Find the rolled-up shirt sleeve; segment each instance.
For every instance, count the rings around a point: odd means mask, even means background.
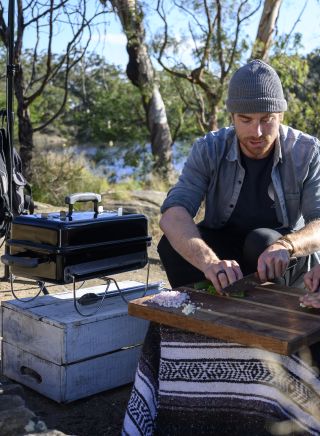
[[[209,157],[207,142],[205,138],[199,138],[193,145],[190,153],[183,168],[182,172],[177,183],[169,192],[161,208],[161,213],[164,213],[168,209],[175,206],[182,206],[189,212],[192,217],[195,217],[204,198],[207,192],[211,177],[213,176],[213,171],[212,158]]]

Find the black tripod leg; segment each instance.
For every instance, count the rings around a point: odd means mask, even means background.
[[[6,281],[9,282],[10,274],[9,265],[4,265],[4,274],[1,278],[0,276],[0,282]],[[9,246],[7,245],[5,245],[5,254],[10,254],[9,251]]]
[[[45,295],[49,295],[49,292],[45,286],[45,282],[39,281],[37,283],[39,287],[43,293]]]

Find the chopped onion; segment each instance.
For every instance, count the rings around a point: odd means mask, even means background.
[[[173,307],[177,308],[182,306],[182,304],[186,302],[189,298],[188,294],[186,292],[174,291],[162,291],[158,294],[157,294],[149,300],[150,302],[158,304],[159,306],[168,307]]]
[[[184,306],[184,307],[182,311],[185,315],[189,315],[194,313],[196,309],[196,307],[193,303],[189,303],[185,305]]]

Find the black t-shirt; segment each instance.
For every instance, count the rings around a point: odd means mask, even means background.
[[[267,157],[259,160],[250,158],[241,153],[241,164],[245,170],[245,176],[238,200],[233,212],[226,225],[229,228],[240,234],[245,235],[250,231],[256,228],[276,228],[281,226],[277,219],[273,195],[274,190],[272,188],[271,174],[273,163],[274,152],[270,153]]]

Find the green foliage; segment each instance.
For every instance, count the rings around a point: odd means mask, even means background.
[[[282,82],[286,99],[288,103],[288,110],[285,114],[285,123],[295,128],[306,132],[315,136],[320,137],[320,121],[318,115],[320,108],[320,89],[319,85],[320,63],[320,51],[315,51],[306,57],[302,57],[296,53],[286,55],[282,53],[277,53],[272,57],[271,62],[274,67],[278,72]]]
[[[189,82],[181,80],[165,72],[159,74],[161,94],[164,100],[166,109],[167,116],[172,134],[175,140],[179,141],[190,140],[190,139],[200,135],[202,133],[196,118],[196,114],[198,110],[197,103],[194,97],[194,90],[192,86]]]
[[[69,107],[64,117],[66,124],[75,128],[76,139],[82,143],[109,144],[133,144],[137,142],[144,143],[148,137],[144,113],[141,103],[141,97],[138,91],[124,76],[120,69],[112,65],[107,65],[105,61],[97,55],[92,54],[73,70],[70,83]]]
[[[47,133],[58,132],[72,144],[84,144],[98,147],[93,160],[96,164],[102,161],[109,163],[122,162],[135,168],[127,189],[131,186],[160,187],[166,191],[165,183],[155,180],[151,172],[153,161],[142,101],[138,90],[128,80],[120,68],[109,64],[97,54],[88,54],[71,72],[68,88],[69,94],[64,113],[47,129]],[[213,105],[212,96],[216,93],[219,97],[216,102],[218,109],[218,126],[230,125],[229,115],[225,109],[225,101],[228,78],[244,59],[249,48],[243,31],[237,46],[232,67],[224,81],[220,81],[219,51],[218,42],[215,35],[210,42],[210,57],[202,78],[210,89],[209,93],[186,80],[182,80],[163,71],[157,71],[160,90],[164,100],[168,119],[177,150],[182,155],[187,154],[194,139],[204,134],[199,120],[200,104],[204,109],[204,118],[208,118]],[[306,56],[300,56],[301,35],[297,34],[290,38],[285,35],[278,37],[270,62],[278,72],[282,81],[289,108],[285,115],[285,123],[316,136],[320,137],[320,56],[320,49]],[[47,202],[60,203],[66,193],[82,189],[102,190],[104,186],[100,179],[88,177],[90,173],[83,159],[80,163],[66,156],[61,161],[58,155],[35,153],[34,172],[34,191],[37,198]],[[188,72],[197,65],[203,53],[205,33],[205,17],[203,13],[203,1],[186,0],[180,10],[190,8],[197,14],[185,14],[195,24],[192,28],[197,48],[193,53],[193,67],[189,69],[177,60],[188,41],[189,36],[185,34],[180,41],[169,35],[170,55],[174,62],[176,71]],[[59,108],[64,94],[63,76],[59,75],[50,82],[43,92],[30,106],[31,119],[34,127],[39,126],[53,115]],[[240,2],[223,2],[223,25],[221,31],[221,46],[225,60],[229,60],[234,38],[234,25],[236,7]],[[32,74],[32,51],[25,51],[22,61],[27,82]],[[45,70],[46,56],[39,56],[35,65],[36,72],[39,77]],[[6,73],[6,53],[0,50],[0,72]],[[0,105],[5,106],[5,80],[1,80]],[[159,49],[161,34],[154,41],[154,48]],[[119,180],[116,172],[109,177],[109,182]],[[59,63],[59,55],[53,57],[53,64]],[[35,89],[28,89],[26,95],[30,95]],[[52,165],[55,169],[56,179],[52,174]],[[215,7],[213,1],[210,7]],[[44,192],[50,188],[50,193]]]

